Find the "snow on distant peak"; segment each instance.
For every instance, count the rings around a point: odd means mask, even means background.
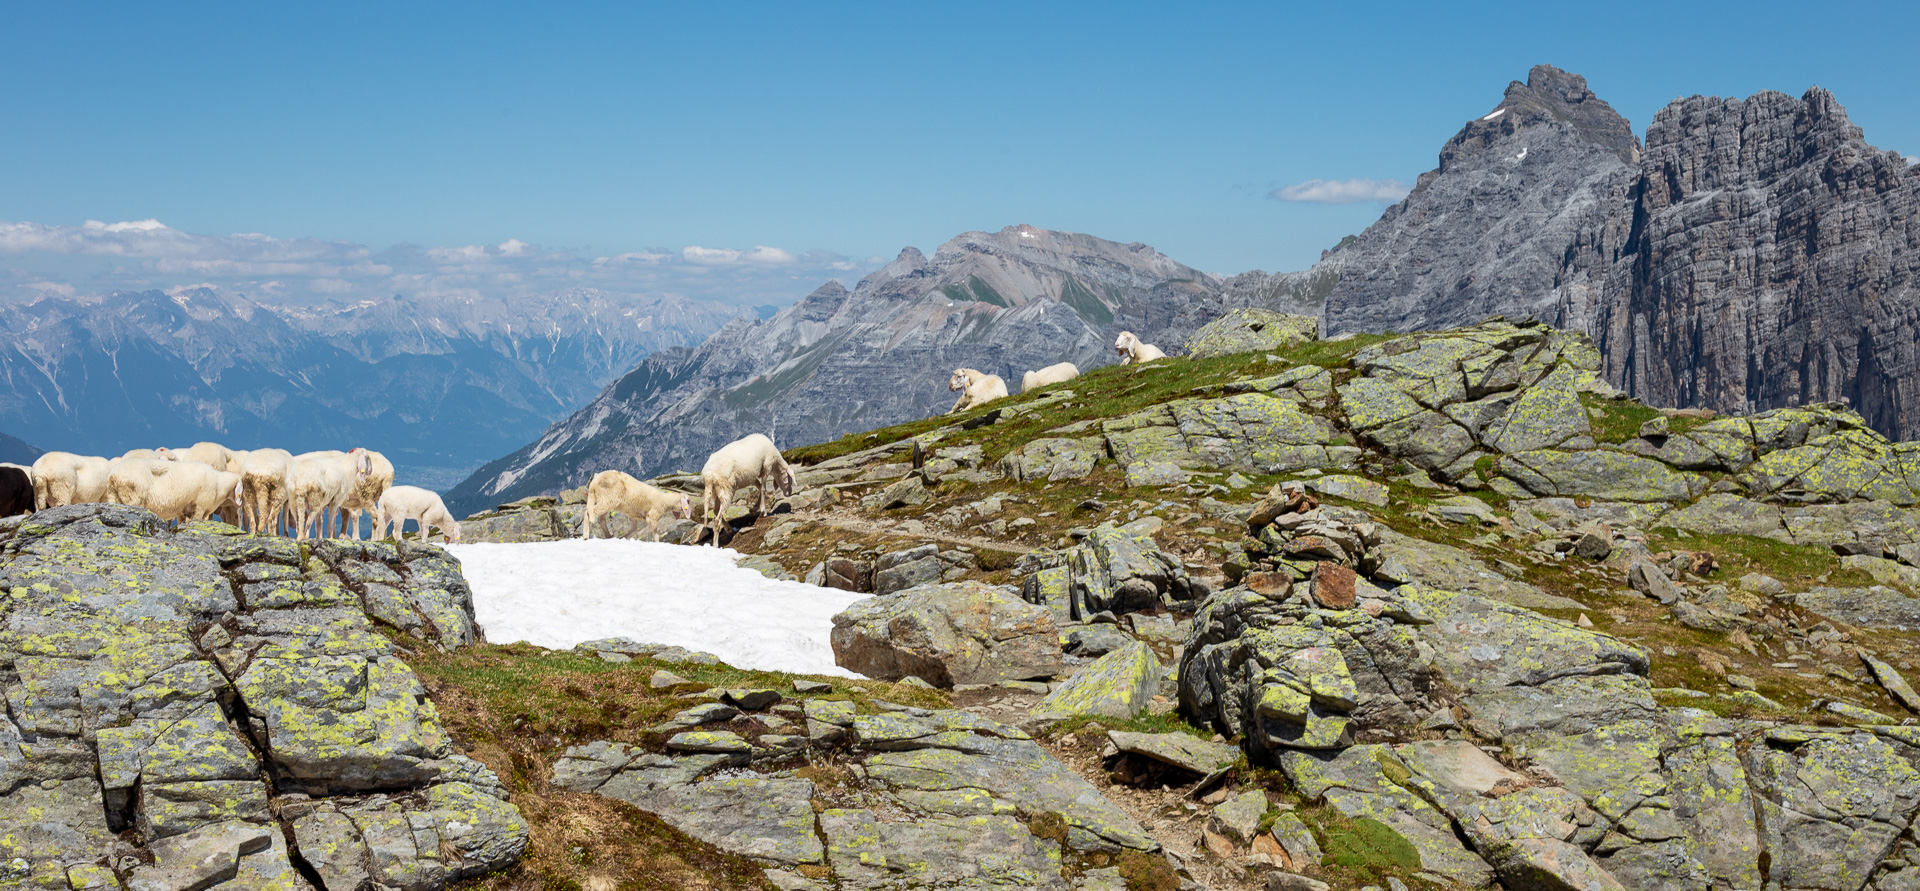
[[[1483,121],[1491,121],[1497,119],[1507,111],[1505,107],[1497,109],[1480,119]]]
[[[1523,147],[1515,157],[1515,161],[1524,161],[1528,153],[1528,147]]]

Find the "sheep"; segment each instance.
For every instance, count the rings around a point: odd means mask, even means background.
[[[288,473],[288,503],[297,539],[306,539],[310,527],[317,538],[329,537],[329,522],[334,511],[347,500],[353,487],[372,471],[371,459],[364,450],[355,449],[352,454],[333,450],[304,453],[293,458]]]
[[[177,521],[203,519],[210,516],[230,499],[237,502],[243,498],[242,477],[238,473],[216,470],[208,465],[193,461],[176,461],[154,458],[127,458],[115,462],[109,476],[108,495],[111,502],[146,508],[164,520]]]
[[[701,470],[703,486],[703,509],[713,532],[714,546],[720,546],[722,515],[736,489],[752,483],[758,486],[758,514],[766,514],[769,492],[777,490],[783,495],[792,495],[793,473],[769,437],[756,433],[730,443],[712,454]]]
[[[1072,362],[1061,362],[1036,371],[1028,371],[1023,375],[1022,388],[1023,393],[1048,385],[1067,381],[1079,377],[1080,371]]]
[[[410,519],[417,523],[420,543],[427,543],[430,527],[440,528],[444,543],[458,543],[461,538],[460,524],[454,520],[438,494],[416,486],[393,486],[385,489],[378,497],[374,507],[373,526],[370,533],[373,538],[403,538],[404,522]]]
[[[189,460],[203,463],[217,470],[227,471],[236,469],[229,466],[237,452],[217,443],[203,441],[185,449],[159,449],[156,456],[168,460]]]
[[[242,504],[245,529],[254,533],[275,534],[288,500],[288,477],[293,456],[284,449],[268,448],[235,453],[240,472],[244,478],[246,497]]]
[[[340,505],[340,520],[349,538],[358,539],[360,515],[364,512],[373,515],[381,495],[392,485],[395,473],[393,465],[379,452],[356,448],[348,453],[357,455],[364,454],[371,470],[351,487],[346,501]]]
[[[0,464],[0,517],[34,512],[37,499],[33,478],[29,469],[16,464]]]
[[[163,447],[158,449],[133,449],[121,454],[120,459],[157,459],[164,458],[165,453],[170,450]]]
[[[996,375],[989,375],[970,368],[961,368],[954,371],[949,382],[949,391],[959,391],[963,394],[947,414],[952,414],[1009,396],[1004,380]]]
[[[1120,365],[1143,364],[1165,358],[1166,354],[1156,346],[1143,343],[1130,331],[1121,331],[1114,344],[1114,350],[1122,355]]]
[[[644,518],[653,541],[660,541],[660,521],[670,514],[680,520],[691,517],[690,497],[684,493],[664,491],[620,471],[608,470],[597,473],[589,484],[581,530],[581,539],[595,538],[594,529],[598,529],[601,537],[613,538],[609,528],[610,515],[616,511],[626,515],[630,521],[629,538],[637,533],[640,521]]]
[[[31,472],[34,488],[36,510],[79,503],[97,503],[105,500],[111,466],[108,459],[57,451],[43,454],[32,465]]]

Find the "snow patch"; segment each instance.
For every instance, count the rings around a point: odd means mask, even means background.
[[[1515,161],[1523,161],[1528,153],[1528,147],[1523,147],[1521,151],[1515,156]]]
[[[1508,110],[1505,108],[1499,108],[1479,120],[1485,121],[1491,121],[1496,119],[1505,113]]]
[[[587,640],[621,636],[708,652],[739,668],[849,677],[859,677],[835,664],[829,640],[834,615],[870,595],[768,578],[734,563],[741,555],[732,550],[617,539],[574,540],[516,544],[478,543],[446,547],[459,561],[473,594],[477,620],[491,643],[526,642],[553,649],[565,649]]]

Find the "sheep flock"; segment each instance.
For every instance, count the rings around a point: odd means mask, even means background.
[[[178,522],[216,518],[254,534],[283,535],[296,539],[342,537],[358,539],[362,514],[372,515],[372,538],[398,538],[407,520],[416,522],[423,542],[435,528],[446,542],[460,542],[461,529],[437,493],[419,487],[394,484],[395,466],[379,452],[363,448],[292,453],[283,449],[234,450],[211,441],[180,449],[135,449],[113,459],[57,451],[43,454],[30,467],[0,462],[0,517],[80,503],[117,503],[146,508],[164,520]],[[739,490],[752,486],[758,494],[754,512],[764,516],[773,500],[793,494],[794,473],[770,438],[754,433],[716,450],[702,468],[702,515],[714,545],[721,545],[724,513]],[[580,538],[613,537],[610,521],[616,513],[629,519],[628,538],[644,523],[653,541],[660,541],[662,521],[691,519],[695,512],[688,494],[663,490],[618,470],[595,473],[587,488]],[[949,390],[962,394],[948,414],[970,409],[1010,395],[1002,377],[960,367],[949,377]],[[1167,358],[1162,350],[1123,330],[1113,345],[1124,366]],[[1075,379],[1081,372],[1072,362],[1062,362],[1022,375],[1022,392]]]

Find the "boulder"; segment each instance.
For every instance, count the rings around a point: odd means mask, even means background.
[[[1204,776],[1209,775],[1232,765],[1240,756],[1239,750],[1232,746],[1200,739],[1187,733],[1141,733],[1115,730],[1108,733],[1108,739],[1118,751],[1150,758]]]
[[[1040,721],[1056,721],[1079,717],[1102,717],[1128,720],[1143,712],[1160,684],[1161,667],[1145,643],[1134,642],[1101,657],[1052,690],[1032,711],[1033,718]]]
[[[1388,504],[1388,490],[1385,485],[1350,474],[1329,474],[1308,479],[1302,484],[1308,489],[1321,495],[1383,507]]]
[[[1118,614],[1152,609],[1193,599],[1196,589],[1181,560],[1159,549],[1148,531],[1102,523],[1067,554],[1068,592],[1073,616],[1106,611]]]
[[[558,505],[543,502],[530,506],[473,516],[461,521],[461,540],[467,543],[519,543],[553,541],[578,533],[577,529],[569,530],[563,525]]]
[[[1185,347],[1188,355],[1195,358],[1208,358],[1252,351],[1278,351],[1318,339],[1318,318],[1311,316],[1287,314],[1259,308],[1243,308],[1229,311],[1226,315],[1205,325],[1189,337]]]
[[[1100,438],[1044,438],[1032,440],[1002,459],[1001,466],[1008,477],[1020,482],[1042,479],[1052,481],[1082,479],[1091,474],[1096,463],[1106,455],[1105,444]]]
[[[1007,680],[1050,677],[1060,672],[1062,656],[1057,628],[1048,609],[1027,603],[1009,589],[971,581],[922,586],[897,593],[862,600],[835,616],[831,640],[837,664],[866,676],[894,680],[913,675],[945,688],[960,684],[991,684]]]
[[[1212,469],[1257,473],[1284,473],[1312,468],[1349,467],[1359,458],[1359,450],[1344,444],[1331,423],[1286,398],[1259,392],[1215,398],[1179,399],[1101,423],[1111,452],[1133,480],[1135,468]]]
[[[1504,455],[1496,460],[1496,471],[1536,495],[1582,497],[1611,501],[1672,502],[1687,500],[1705,488],[1704,480],[1696,474],[1677,471],[1658,461],[1622,452],[1600,449],[1569,451],[1545,449]]]
[[[938,545],[929,544],[882,555],[876,561],[873,576],[873,592],[882,595],[891,594],[914,586],[940,581],[946,567],[940,562]]]

